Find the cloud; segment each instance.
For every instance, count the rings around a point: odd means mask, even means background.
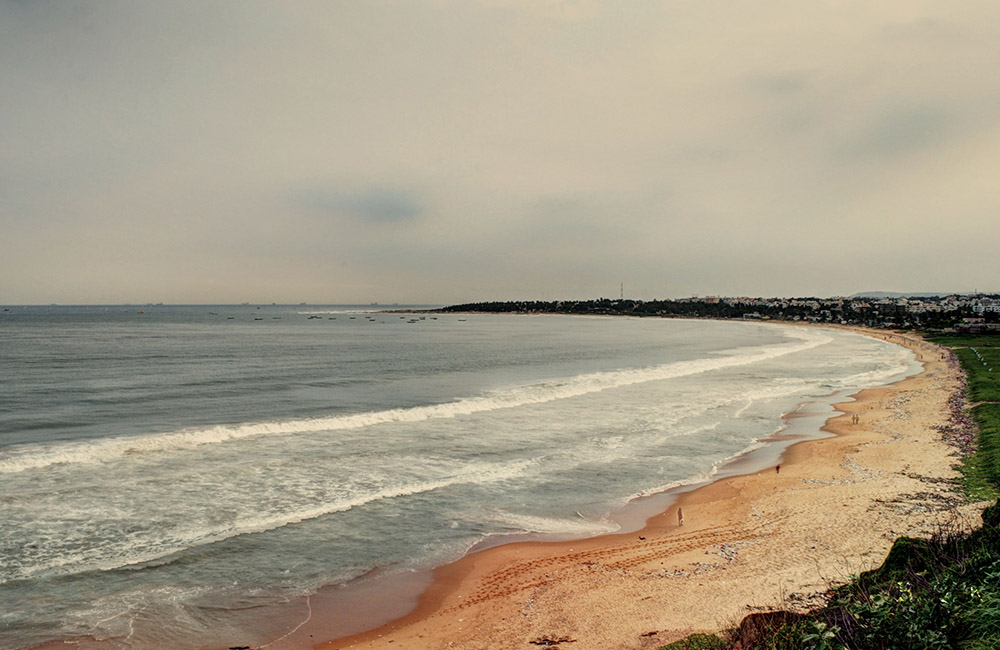
[[[336,217],[353,217],[376,224],[395,224],[412,221],[425,213],[426,207],[416,192],[410,189],[394,187],[373,187],[357,190],[341,190],[317,187],[293,192],[291,196],[292,203],[324,215]]]
[[[0,4],[0,233],[8,252],[0,258],[0,302],[98,302],[110,300],[243,301],[264,286],[267,300],[456,302],[471,299],[613,295],[621,281],[651,298],[710,293],[828,295],[872,288],[883,278],[902,291],[1000,286],[1000,271],[978,263],[1000,237],[993,187],[1000,100],[995,31],[1000,5],[979,0],[945,6],[893,0],[850,6],[778,0],[753,7],[715,0],[696,3],[547,0],[439,0],[278,3],[250,0],[227,6],[180,0],[169,3],[101,2]],[[946,230],[977,234],[962,241]]]
[[[814,73],[810,71],[797,70],[751,76],[750,82],[751,86],[760,90],[767,94],[778,96],[783,98],[788,95],[797,93],[806,89]]]
[[[939,144],[953,132],[954,118],[944,109],[923,105],[910,105],[890,108],[875,116],[868,124],[864,124],[844,145],[842,152],[851,157],[863,156],[892,157],[902,156]]]

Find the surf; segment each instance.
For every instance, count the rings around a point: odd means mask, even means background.
[[[261,436],[286,436],[369,427],[390,423],[418,422],[435,419],[452,418],[567,399],[648,382],[685,377],[759,362],[805,351],[830,342],[830,337],[814,332],[789,328],[788,336],[798,342],[751,348],[742,348],[719,353],[715,356],[648,367],[582,374],[578,376],[503,389],[487,395],[462,398],[446,403],[326,417],[216,426],[159,434],[146,434],[42,446],[24,445],[0,450],[0,473],[12,473],[64,464],[90,464],[107,463],[135,454],[147,454],[191,449],[205,445],[221,444]]]

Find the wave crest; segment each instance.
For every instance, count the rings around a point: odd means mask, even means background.
[[[11,473],[69,463],[104,463],[131,455],[191,449],[204,445],[217,444],[259,436],[292,435],[361,428],[390,423],[423,421],[432,419],[461,417],[478,413],[545,403],[653,381],[671,379],[756,363],[812,349],[830,341],[830,337],[817,331],[791,329],[787,334],[795,342],[727,351],[724,355],[646,367],[584,374],[569,378],[513,387],[480,396],[463,398],[446,403],[326,417],[205,427],[167,433],[142,435],[49,445],[25,445],[0,451],[0,473]]]

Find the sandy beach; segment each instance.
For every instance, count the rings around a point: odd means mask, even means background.
[[[522,542],[482,550],[435,571],[433,581],[412,613],[370,632],[317,644],[319,650],[405,648],[485,649],[551,647],[618,649],[654,648],[697,631],[715,631],[736,624],[747,613],[774,608],[809,608],[830,585],[881,563],[894,539],[902,535],[923,536],[948,523],[976,527],[981,506],[961,503],[953,492],[955,453],[935,428],[949,423],[949,398],[960,385],[960,373],[938,348],[915,337],[874,332],[912,349],[925,366],[922,373],[890,386],[865,390],[839,405],[824,427],[835,436],[790,446],[777,466],[752,474],[727,478],[678,496],[668,510],[650,519],[641,531],[568,542]],[[678,523],[678,509],[683,509],[683,525]]]

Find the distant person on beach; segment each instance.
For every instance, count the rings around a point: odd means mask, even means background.
[[[682,509],[678,506],[677,514],[678,526],[682,526],[684,521]]]
[[[780,473],[780,464],[776,466],[776,473]]]

